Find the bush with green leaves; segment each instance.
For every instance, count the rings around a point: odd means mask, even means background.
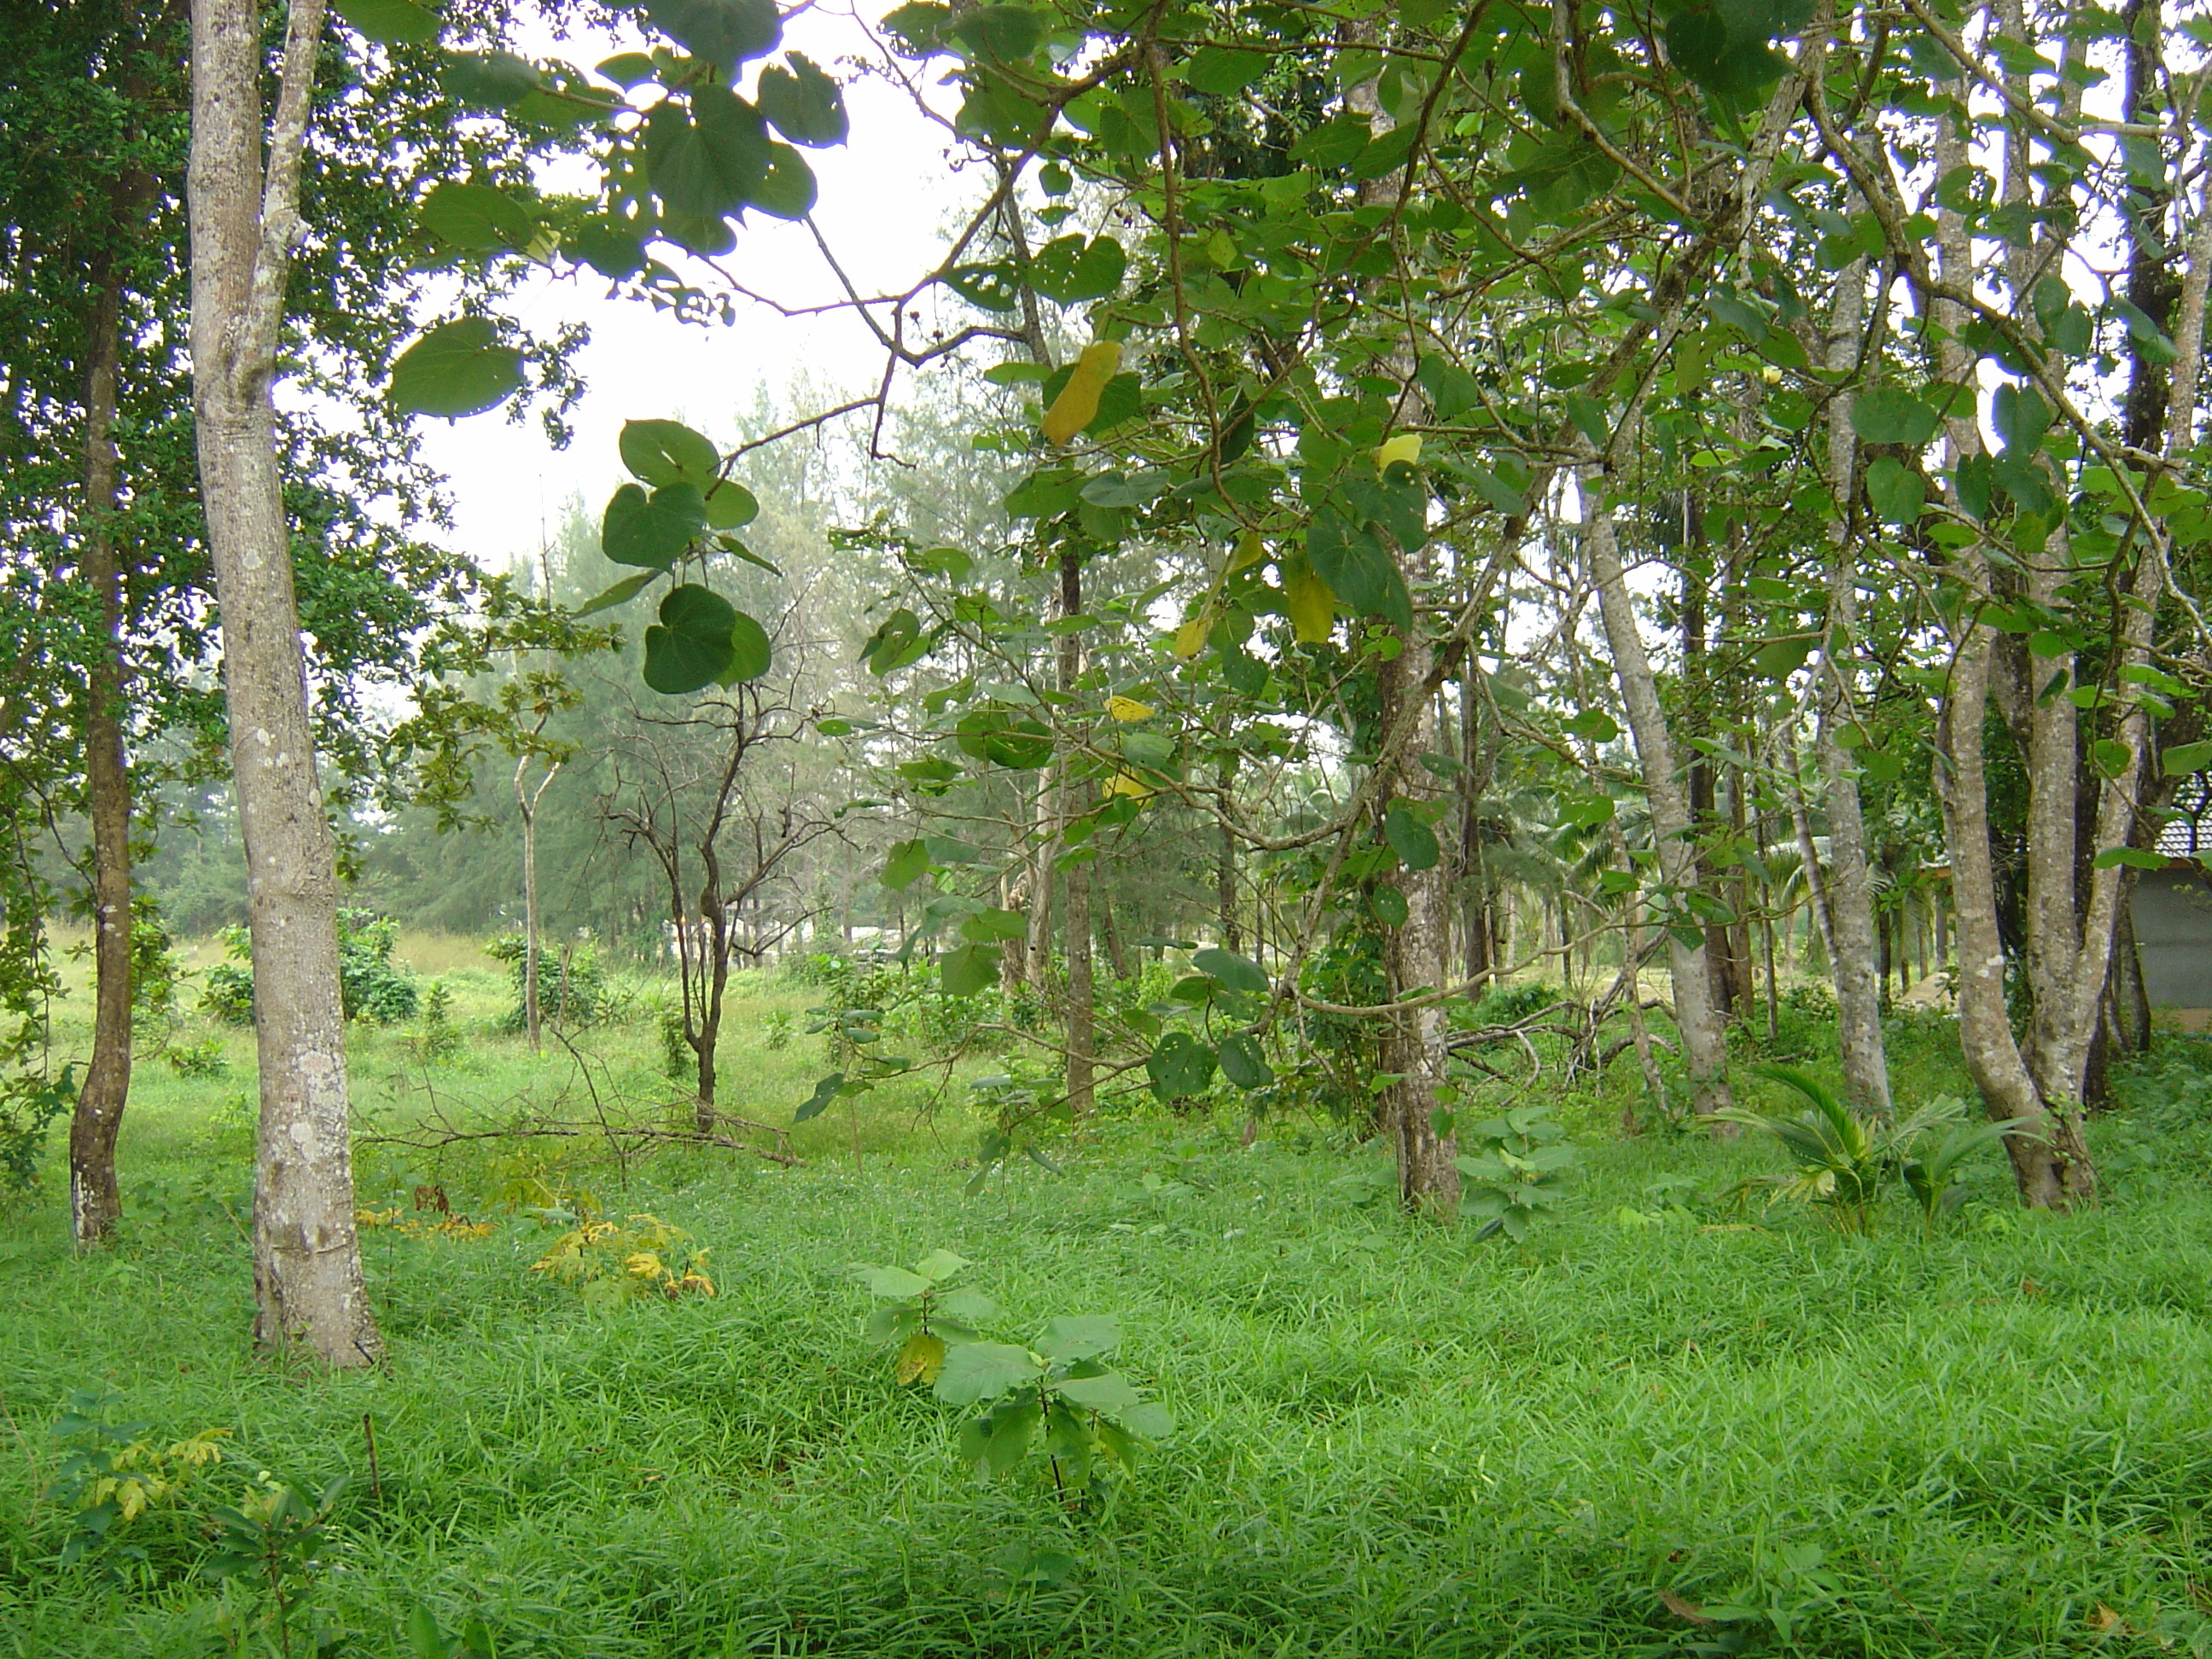
[[[973,1264],[940,1249],[906,1269],[857,1263],[852,1270],[883,1303],[868,1322],[871,1337],[898,1348],[895,1375],[901,1384],[925,1382],[945,1405],[982,1409],[963,1426],[957,1443],[960,1457],[994,1475],[1007,1474],[1041,1452],[1057,1493],[1070,1500],[1091,1494],[1131,1468],[1141,1446],[1169,1436],[1174,1425],[1168,1412],[1103,1360],[1121,1343],[1121,1322],[1112,1316],[1061,1317],[1048,1324],[1031,1346],[986,1339],[979,1324],[1000,1314],[987,1297],[948,1283]]]
[[[1815,1206],[1842,1231],[1869,1235],[1875,1231],[1880,1200],[1890,1188],[1902,1183],[1920,1206],[1923,1226],[1931,1229],[1965,1199],[1956,1176],[1968,1157],[2033,1124],[2028,1117],[1991,1122],[1966,1122],[1967,1103],[1955,1097],[1940,1097],[1901,1121],[1877,1120],[1856,1114],[1829,1087],[1796,1067],[1767,1063],[1747,1068],[1750,1074],[1779,1085],[1804,1102],[1804,1109],[1790,1115],[1764,1114],[1737,1107],[1714,1114],[1715,1118],[1758,1129],[1773,1138],[1791,1158],[1794,1169],[1739,1182],[1740,1193],[1761,1186],[1770,1189],[1769,1206],[1790,1198]]]
[[[344,1017],[389,1025],[402,1023],[416,1015],[420,996],[414,978],[392,959],[398,936],[398,922],[366,909],[343,907],[337,914],[341,990]],[[251,1025],[253,1017],[253,981],[250,933],[245,927],[231,927],[222,932],[228,961],[208,969],[198,1007],[201,1012],[229,1025]]]
[[[1559,1206],[1567,1189],[1567,1173],[1579,1159],[1577,1148],[1566,1139],[1565,1129],[1550,1117],[1548,1105],[1514,1108],[1500,1115],[1456,1127],[1461,1148],[1455,1162],[1462,1180],[1462,1214],[1482,1220],[1475,1237],[1486,1237],[1500,1231],[1516,1242],[1524,1239],[1535,1217]]]
[[[49,1130],[53,1121],[72,1109],[76,1092],[74,1065],[65,1066],[58,1079],[25,1072],[0,1083],[0,1191],[26,1192],[35,1184]]]
[[[556,949],[540,944],[536,962],[539,1012],[542,1023],[565,1030],[592,1026],[605,1016],[608,999],[606,977],[595,947],[586,940]],[[515,1000],[513,1007],[497,1021],[497,1029],[510,1035],[526,1030],[527,943],[523,933],[516,932],[493,939],[483,947],[487,956],[507,964]]]

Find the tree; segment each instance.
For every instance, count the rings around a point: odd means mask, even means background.
[[[362,1273],[355,1215],[344,1019],[337,979],[336,850],[316,770],[272,398],[289,268],[302,230],[298,199],[324,10],[321,0],[291,0],[273,112],[264,110],[258,9],[242,0],[198,0],[193,16],[192,145],[190,173],[195,411],[203,493],[222,621],[232,761],[248,866],[261,1102],[253,1230],[258,1340],[272,1347],[299,1346],[332,1366],[375,1364],[384,1352]]]

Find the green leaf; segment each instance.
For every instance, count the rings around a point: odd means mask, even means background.
[[[933,1389],[936,1398],[951,1406],[968,1406],[994,1399],[1012,1389],[1037,1380],[1042,1370],[1028,1350],[1004,1343],[980,1342],[959,1345],[951,1350]]]
[[[1228,990],[1262,994],[1269,989],[1270,981],[1263,969],[1248,958],[1218,947],[1208,946],[1193,953],[1192,965]]]
[[[1992,399],[1992,422],[2010,452],[2024,454],[2039,448],[2054,418],[2054,412],[2034,389],[2006,382],[1998,386]]]
[[[1405,894],[1395,887],[1384,885],[1376,887],[1369,896],[1369,908],[1376,918],[1388,926],[1395,927],[1403,926],[1410,915]]]
[[[601,61],[594,66],[594,72],[627,91],[639,85],[652,82],[657,77],[658,70],[650,55],[647,53],[632,52],[617,54]]]
[[[2169,777],[2186,777],[2212,767],[2212,740],[2172,746],[2162,751],[2161,761],[2164,775]]]
[[[1122,1335],[1120,1320],[1115,1315],[1063,1316],[1051,1321],[1039,1338],[1038,1351],[1048,1358],[1058,1362],[1072,1362],[1091,1358],[1109,1352],[1118,1345]]]
[[[1395,562],[1375,533],[1365,526],[1352,526],[1336,514],[1325,509],[1315,514],[1307,537],[1307,551],[1315,571],[1337,598],[1361,614],[1382,616],[1404,631],[1412,628],[1411,597]]]
[[[436,15],[407,0],[331,0],[331,9],[353,30],[371,40],[386,46],[423,45],[436,40],[441,27]]]
[[[1216,1064],[1214,1051],[1188,1031],[1176,1029],[1163,1036],[1146,1061],[1147,1076],[1153,1093],[1163,1103],[1204,1093],[1210,1085]]]
[[[1435,832],[1417,819],[1403,802],[1394,802],[1386,809],[1383,828],[1384,838],[1408,870],[1422,871],[1435,867],[1442,854]]]
[[[562,250],[571,259],[588,266],[612,282],[637,276],[645,268],[644,238],[637,229],[620,220],[604,216],[584,219],[567,235]]]
[[[1258,1037],[1248,1032],[1239,1032],[1223,1038],[1218,1045],[1218,1058],[1221,1072],[1233,1086],[1248,1091],[1266,1087],[1274,1081],[1274,1074]]]
[[[1858,437],[1869,443],[1892,443],[1918,447],[1932,441],[1941,422],[1936,410],[1905,391],[1895,387],[1878,386],[1863,392],[1853,404],[1850,422]]]
[[[958,1454],[965,1461],[980,1463],[993,1475],[1003,1475],[1019,1465],[1042,1417],[1042,1407],[1035,1398],[1025,1395],[1002,1401],[982,1417],[963,1427],[957,1443]]]
[[[1035,256],[1028,271],[1030,283],[1041,295],[1063,305],[1109,297],[1119,290],[1127,270],[1127,254],[1121,242],[1104,235],[1087,241],[1082,235],[1067,235],[1047,243]]]
[[[745,193],[745,203],[772,216],[789,221],[801,220],[812,211],[817,198],[817,184],[811,168],[797,150],[781,143],[769,143],[767,169]]]
[[[440,67],[441,85],[448,96],[464,107],[477,110],[507,110],[544,88],[544,76],[534,64],[509,52],[496,52],[483,53],[446,52]]]
[[[1119,1374],[1109,1371],[1097,1376],[1062,1377],[1048,1385],[1053,1393],[1085,1409],[1110,1413],[1120,1412],[1139,1403],[1139,1396],[1133,1384]]]
[[[1564,730],[1569,733],[1601,744],[1613,742],[1620,736],[1620,729],[1613,719],[1602,708],[1589,708],[1580,712],[1564,723]]]
[[[784,137],[794,143],[818,147],[842,144],[848,136],[849,122],[840,85],[804,55],[794,52],[786,55],[790,69],[771,64],[762,70],[755,98],[763,114]]]
[[[647,569],[622,580],[575,610],[572,614],[579,617],[597,613],[627,602],[662,574],[659,570]]]
[[[732,531],[752,522],[758,515],[759,503],[747,488],[724,478],[707,487],[703,504],[707,525],[716,531]],[[773,563],[762,559],[740,546],[726,543],[731,552],[780,575]]]
[[[425,198],[417,212],[417,221],[427,232],[458,249],[473,252],[492,252],[519,250],[528,246],[538,232],[535,219],[526,206],[493,186],[447,180],[434,186]]]
[[[890,850],[881,877],[882,884],[895,890],[904,889],[927,872],[930,862],[926,842],[921,838],[899,842]]]
[[[503,402],[523,386],[520,350],[497,342],[494,323],[484,318],[468,318],[438,326],[419,337],[393,364],[389,397],[398,412],[455,418],[483,412]]]
[[[665,571],[681,557],[704,528],[704,506],[697,489],[686,483],[665,486],[647,495],[641,485],[629,483],[617,488],[603,516],[601,546],[605,556],[616,562]]]
[[[860,1278],[872,1294],[884,1298],[904,1299],[925,1294],[933,1290],[936,1281],[931,1277],[898,1267],[861,1264],[853,1269],[854,1275]]]
[[[653,190],[672,212],[713,220],[741,209],[769,170],[774,148],[759,112],[726,88],[707,84],[691,91],[689,107],[672,99],[656,105],[647,118],[644,150]]]
[[[1136,1406],[1126,1408],[1116,1414],[1118,1422],[1129,1433],[1146,1441],[1159,1441],[1173,1433],[1173,1419],[1165,1408],[1155,1402],[1142,1402]]]
[[[989,944],[1024,939],[1027,932],[1027,918],[1019,911],[1009,908],[988,908],[967,917],[961,926],[963,937],[977,944]]]
[[[747,612],[736,611],[733,617],[728,663],[719,678],[720,684],[727,688],[763,677],[772,665],[773,654],[771,643],[763,625]]]
[[[435,1616],[428,1606],[417,1602],[410,1612],[407,1623],[407,1635],[415,1659],[450,1659],[446,1637]]]
[[[726,600],[693,583],[674,588],[661,602],[661,624],[647,629],[644,678],[648,687],[665,695],[685,695],[720,680],[730,669],[737,613]]]
[[[963,945],[946,953],[940,960],[940,981],[945,994],[963,998],[986,990],[997,981],[1001,957],[996,947],[972,943]]]
[[[715,481],[720,456],[711,441],[684,424],[671,420],[632,420],[625,422],[617,442],[622,461],[635,477],[654,487],[688,483],[703,492]]]
[[[678,42],[688,51],[732,73],[746,63],[774,50],[781,38],[781,19],[774,0],[648,0],[644,14],[652,27]]]
[[[1925,484],[1919,474],[1907,468],[1893,457],[1884,456],[1875,459],[1867,469],[1866,483],[1869,498],[1877,515],[1887,522],[1905,526],[1918,520],[1925,504]]]
[[[957,21],[950,33],[985,58],[1002,64],[1028,58],[1044,38],[1045,20],[1036,13],[1018,4],[995,4],[983,7]]]
[[[818,1080],[813,1093],[795,1112],[793,1121],[794,1126],[820,1115],[841,1092],[846,1081],[845,1073],[836,1072]]]
[[[2124,866],[2149,870],[2165,869],[2169,861],[2165,856],[2154,853],[2124,847],[2107,849],[2098,854],[2093,860],[2094,867],[2100,869]]]
[[[1269,61],[1266,53],[1208,46],[1196,52],[1182,66],[1183,82],[1196,91],[1224,97],[1241,92],[1265,73]]]

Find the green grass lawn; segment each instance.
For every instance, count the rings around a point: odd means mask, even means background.
[[[398,1659],[418,1605],[453,1630],[473,1610],[509,1656],[1289,1656],[1748,1653],[1992,1655],[2210,1651],[2212,1214],[2195,1076],[2097,1133],[2131,1168],[2099,1212],[2052,1222],[2012,1211],[1994,1153],[1977,1168],[1978,1202],[1943,1237],[1923,1241],[1899,1203],[1871,1240],[1833,1235],[1799,1212],[1729,1211],[1721,1193],[1776,1155],[1657,1135],[1613,1141],[1590,1106],[1573,1200],[1524,1246],[1404,1220],[1340,1178],[1367,1162],[1326,1124],[1276,1123],[1244,1148],[1241,1121],[1108,1122],[1057,1176],[1024,1162],[980,1197],[963,1196],[977,1117],[956,1098],[929,1118],[919,1090],[870,1100],[855,1170],[850,1125],[825,1118],[797,1136],[800,1168],[690,1150],[571,1171],[613,1214],[652,1212],[708,1245],[718,1295],[598,1308],[530,1269],[555,1230],[493,1202],[519,1167],[495,1156],[364,1152],[364,1202],[433,1181],[494,1231],[480,1240],[364,1234],[390,1369],[336,1380],[283,1374],[251,1352],[249,1258],[237,1222],[250,1181],[250,1043],[230,1037],[228,1076],[191,1079],[149,1064],[125,1139],[127,1237],[112,1254],[72,1260],[55,1183],[0,1218],[0,1656],[176,1656],[261,1651],[260,1601],[204,1577],[193,1519],[262,1472],[309,1489],[349,1473],[313,1603],[356,1655]],[[963,1255],[1018,1340],[1063,1314],[1118,1314],[1122,1367],[1173,1411],[1178,1428],[1107,1502],[1071,1514],[1036,1470],[984,1482],[954,1457],[960,1413],[893,1381],[849,1263],[910,1261],[939,1246]],[[106,1388],[161,1442],[219,1426],[229,1452],[179,1508],[135,1522],[148,1564],[58,1567],[71,1516],[53,1492],[56,1416],[84,1388]],[[458,1065],[425,1069],[400,1031],[361,1033],[356,1086],[372,1122],[416,1121],[428,1085],[457,1112],[574,1087],[573,1061],[474,1028]],[[817,1038],[766,1048],[764,1014],[806,1006],[805,990],[753,983],[726,1061],[732,1110],[784,1121],[822,1066]],[[653,1090],[659,1037],[644,1020],[589,1039],[622,1086]],[[455,964],[465,1024],[498,1004],[496,975]],[[362,1419],[380,1452],[373,1489]]]

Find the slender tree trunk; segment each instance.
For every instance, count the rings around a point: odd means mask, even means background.
[[[1078,862],[1061,872],[1067,972],[1066,1040],[1066,1091],[1071,1113],[1079,1123],[1090,1118],[1095,1103],[1093,1081],[1095,1016],[1091,869]],[[1059,567],[1061,615],[1071,618],[1082,611],[1081,566],[1079,554],[1072,548],[1061,551]],[[1072,695],[1082,672],[1081,635],[1071,630],[1059,642],[1056,689]],[[1073,768],[1064,756],[1058,763],[1059,819],[1063,827],[1079,816],[1081,805]]]
[[[1859,601],[1850,526],[1856,515],[1857,437],[1850,422],[1854,399],[1847,380],[1829,404],[1828,468],[1838,509],[1831,525],[1826,619],[1819,668],[1815,751],[1830,834],[1825,902],[1832,981],[1837,1001],[1838,1040],[1846,1101],[1863,1114],[1888,1115],[1892,1104],[1881,1018],[1881,989],[1875,971],[1873,890],[1856,769],[1838,738],[1857,719],[1854,693]],[[1848,375],[1859,354],[1866,270],[1863,259],[1841,272],[1826,345],[1826,364],[1832,374]]]
[[[1438,1091],[1449,1082],[1444,1012],[1439,1003],[1395,1016],[1383,1034],[1383,1070],[1397,1076],[1381,1102],[1395,1149],[1401,1202],[1407,1210],[1449,1219],[1456,1214],[1461,1189],[1455,1137],[1437,1132]],[[1407,921],[1385,933],[1384,951],[1387,983],[1393,1001],[1443,987],[1449,979],[1450,889],[1447,867],[1441,857],[1426,870],[1401,867],[1396,879],[1407,907]],[[1434,702],[1421,692],[1432,659],[1416,626],[1395,657],[1378,665],[1379,729],[1389,732],[1402,718],[1415,717],[1420,723],[1380,801],[1427,802],[1438,793],[1437,782],[1412,757],[1435,752],[1438,740]],[[1409,569],[1409,584],[1420,573]]]
[[[541,1002],[538,979],[541,936],[535,826],[538,799],[554,775],[550,772],[535,793],[525,788],[525,779],[532,757],[526,754],[519,758],[514,781],[522,830],[525,897],[524,997],[526,1035],[532,1054],[542,1052],[540,1015]]]
[[[80,1248],[106,1243],[122,1212],[114,1154],[130,1086],[132,1060],[131,787],[126,758],[124,718],[123,571],[114,520],[119,496],[118,459],[113,436],[120,339],[120,276],[111,261],[103,261],[88,337],[81,574],[99,610],[96,634],[90,642],[82,719],[91,823],[95,1010],[91,1059],[73,1107],[70,1139],[71,1224]]]
[[[1224,948],[1234,954],[1243,952],[1237,879],[1237,847],[1234,833],[1225,823],[1219,826],[1216,878],[1218,913]],[[1218,781],[1224,814],[1227,813],[1237,768],[1235,755],[1225,755],[1219,763]]]
[[[362,1278],[355,1218],[345,1037],[337,952],[335,845],[317,775],[270,394],[291,253],[301,234],[297,194],[324,6],[319,0],[292,0],[275,118],[264,124],[260,13],[249,0],[193,0],[192,143],[187,181],[191,250],[191,335],[197,446],[221,620],[232,761],[246,860],[261,1104],[253,1226],[258,1340],[274,1347],[301,1346],[333,1366],[374,1364],[384,1352]]]
[[[1580,472],[1586,556],[1600,597],[1601,617],[1645,786],[1662,878],[1680,896],[1696,890],[1698,878],[1693,823],[1674,744],[1618,552],[1610,506],[1603,501],[1604,477],[1592,467]],[[1723,1021],[1714,998],[1706,934],[1698,929],[1668,929],[1668,951],[1676,1017],[1690,1079],[1693,1111],[1705,1117],[1731,1104]],[[1729,1124],[1713,1124],[1716,1135],[1731,1139],[1739,1132]]]

